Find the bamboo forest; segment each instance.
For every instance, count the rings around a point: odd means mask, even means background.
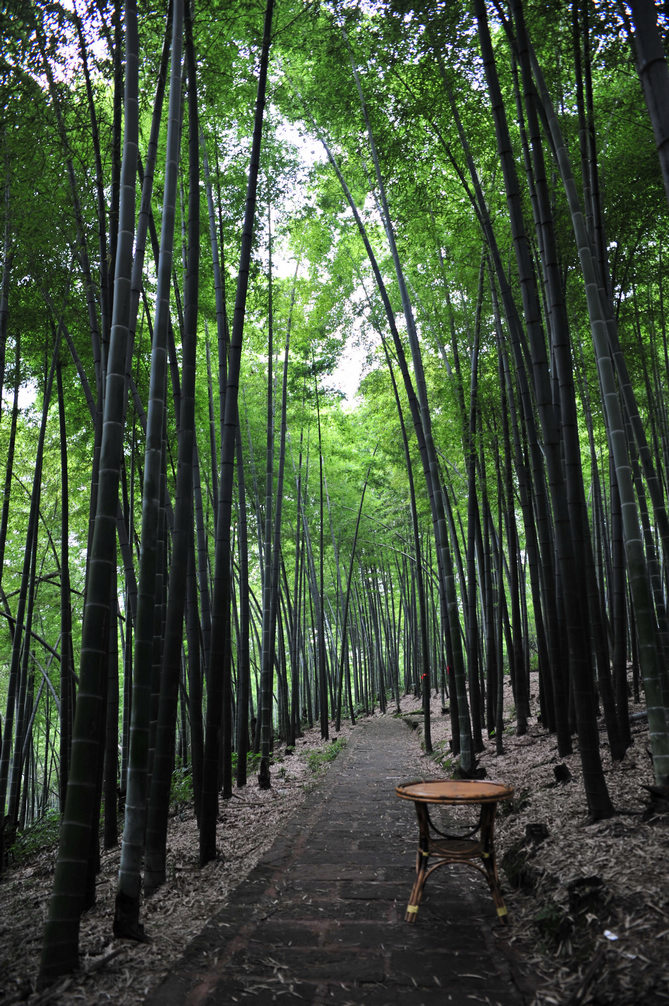
[[[431,752],[431,695],[446,711],[454,771],[472,779],[481,753],[527,731],[531,692],[559,757],[578,754],[587,820],[603,822],[616,813],[602,766],[602,745],[623,763],[632,742],[631,705],[643,709],[655,801],[669,795],[669,245],[669,76],[665,55],[669,21],[654,1],[421,0],[11,0],[2,6],[0,274],[0,729],[0,871],[17,836],[52,817],[61,823],[41,946],[41,986],[78,966],[80,918],[94,901],[100,848],[120,847],[117,893],[108,933],[143,941],[142,900],[166,882],[170,793],[177,775],[191,784],[202,868],[216,858],[219,807],[253,778],[264,791],[275,786],[274,750],[316,727],[324,744],[346,724],[395,709],[407,693],[420,700],[423,745]]]

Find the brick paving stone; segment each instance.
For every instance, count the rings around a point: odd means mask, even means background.
[[[491,1006],[525,1006],[532,997],[507,945],[485,882],[471,870],[443,868],[428,881],[415,925],[405,923],[404,914],[414,876],[417,829],[412,805],[395,797],[396,784],[415,778],[415,742],[403,722],[386,715],[358,723],[347,745],[255,869],[185,951],[181,962],[145,1000],[150,1006],[192,1006],[241,1002],[262,1006],[284,1002],[329,1006],[392,1006],[400,1000],[414,1006],[479,1003]]]

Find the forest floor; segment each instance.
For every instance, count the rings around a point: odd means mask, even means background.
[[[622,763],[611,763],[604,734],[602,752],[608,788],[617,814],[593,825],[588,819],[578,754],[559,759],[555,742],[532,717],[526,735],[517,738],[511,724],[504,736],[504,754],[496,755],[492,740],[478,759],[488,778],[502,780],[515,786],[514,798],[498,816],[496,843],[510,923],[504,935],[538,988],[534,1006],[593,1004],[600,1006],[627,1006],[669,1003],[669,883],[668,878],[669,814],[650,811],[646,786],[652,783],[647,724],[641,718],[634,723],[634,744]],[[9,868],[0,880],[0,1000],[4,1003],[114,1004],[136,1006],[178,962],[184,948],[253,868],[305,797],[317,771],[324,770],[333,747],[323,747],[317,727],[302,736],[293,755],[275,750],[271,790],[261,792],[255,778],[222,803],[218,832],[220,859],[198,869],[198,838],[191,805],[179,806],[170,818],[167,883],[143,904],[142,919],[152,942],[143,945],[116,940],[111,935],[119,849],[104,852],[97,887],[97,905],[81,918],[81,970],[41,993],[35,991],[41,939],[57,851],[54,843]],[[449,716],[443,715],[439,697],[432,700],[432,759],[423,754],[417,700],[408,695],[401,700],[401,713],[416,725],[416,777],[449,776]],[[565,764],[571,780],[557,784],[554,769]],[[338,736],[345,740],[353,728],[345,723]]]

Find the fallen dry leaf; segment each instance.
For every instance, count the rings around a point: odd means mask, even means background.
[[[500,870],[510,925],[494,929],[495,938],[511,949],[537,991],[533,1006],[560,1006],[567,1003],[604,1006],[669,1003],[669,887],[667,883],[666,858],[669,823],[666,815],[644,817],[648,796],[642,785],[652,783],[646,722],[634,721],[634,744],[622,763],[611,763],[604,734],[602,748],[607,783],[618,816],[593,824],[588,821],[578,753],[559,759],[555,740],[531,717],[526,736],[516,737],[511,726],[504,736],[504,754],[497,756],[492,741],[478,759],[489,778],[504,780],[516,789],[511,813],[499,813],[496,828],[498,859],[515,844],[524,842],[527,824],[544,824],[549,836],[528,850],[528,863],[536,872],[536,887],[529,893],[514,889]],[[25,866],[11,868],[0,880],[3,911],[0,917],[0,1000],[7,1004],[16,1002],[136,1006],[177,962],[184,948],[253,868],[305,796],[313,776],[306,755],[321,744],[317,727],[299,740],[296,753],[273,766],[273,789],[261,792],[255,778],[221,805],[218,832],[220,858],[199,870],[197,828],[191,809],[183,808],[169,820],[167,883],[143,903],[142,919],[153,942],[143,945],[116,942],[110,937],[120,850],[103,852],[95,907],[81,919],[81,970],[41,995],[34,991],[43,925],[51,887],[56,849],[47,849]],[[568,884],[594,875],[602,881],[598,896],[579,922],[570,905]],[[449,716],[443,715],[439,695],[432,702],[431,734],[436,757],[448,757]],[[448,776],[449,769],[428,759],[420,749],[420,729],[415,732],[416,776]],[[564,762],[573,780],[563,785],[555,785],[554,767]],[[419,712],[418,699],[408,695],[401,699],[401,713]],[[353,728],[343,723],[340,736],[347,736]],[[619,936],[614,942],[607,937],[606,930]]]

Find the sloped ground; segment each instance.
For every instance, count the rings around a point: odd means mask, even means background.
[[[622,763],[612,763],[604,730],[601,734],[602,756],[608,789],[617,814],[613,818],[593,824],[588,821],[579,752],[563,759],[558,756],[556,742],[531,718],[527,735],[517,738],[511,728],[504,736],[504,754],[496,757],[492,741],[478,761],[488,777],[514,785],[514,798],[497,817],[496,844],[502,865],[500,872],[510,919],[510,940],[539,982],[534,1006],[589,1003],[607,1006],[669,1003],[669,876],[666,865],[669,848],[669,814],[648,813],[649,793],[642,787],[653,782],[646,720],[634,720],[634,743]],[[432,736],[435,757],[448,757],[448,725],[439,705],[432,702]],[[565,764],[572,781],[556,783],[555,768]]]
[[[648,795],[641,785],[652,783],[646,723],[635,724],[635,744],[622,764],[611,764],[603,744],[607,782],[618,816],[593,825],[588,822],[578,754],[559,760],[555,743],[532,719],[526,737],[504,733],[505,754],[496,757],[492,743],[479,760],[488,777],[513,784],[516,792],[510,813],[498,817],[497,840],[499,859],[522,843],[521,855],[514,858],[524,888],[513,888],[502,870],[502,882],[511,921],[505,936],[539,987],[534,1006],[587,1003],[615,1006],[669,1003],[669,882],[667,878],[668,815],[645,816]],[[199,871],[197,831],[190,808],[183,807],[170,821],[167,885],[145,902],[142,918],[153,942],[141,946],[112,939],[111,928],[119,850],[104,854],[98,885],[98,904],[81,919],[82,970],[41,995],[34,992],[42,930],[51,885],[56,849],[50,848],[0,878],[0,1002],[54,1002],[66,1004],[140,1003],[178,961],[184,948],[253,868],[302,801],[313,776],[307,758],[321,747],[317,729],[302,738],[294,755],[277,754],[271,791],[260,791],[255,780],[221,806],[219,834],[220,859]],[[448,716],[442,715],[440,699],[433,700],[432,736],[437,762],[427,759],[420,750],[420,729],[411,735],[415,740],[416,778],[451,774],[438,760],[448,758]],[[565,762],[573,779],[556,786],[554,767]],[[402,699],[403,714],[419,708],[415,698]],[[527,825],[544,827],[530,829],[540,842],[526,841]],[[343,726],[340,736],[349,735],[351,727]]]
[[[41,994],[35,992],[43,927],[48,905],[57,850],[51,846],[22,867],[9,870],[0,880],[0,1002],[115,1004],[129,1006],[142,1002],[150,990],[178,960],[185,946],[225,902],[231,892],[251,871],[295,810],[301,805],[315,777],[308,758],[317,758],[322,745],[317,727],[299,740],[293,756],[276,751],[271,790],[260,790],[253,775],[244,789],[235,790],[230,801],[221,801],[218,834],[219,859],[198,869],[199,839],[192,806],[184,805],[170,818],[168,834],[168,882],[144,903],[141,918],[152,941],[144,946],[114,939],[112,929],[120,849],[103,852],[95,906],[82,917],[80,933],[81,971]],[[339,736],[344,740],[351,728],[343,724]]]

